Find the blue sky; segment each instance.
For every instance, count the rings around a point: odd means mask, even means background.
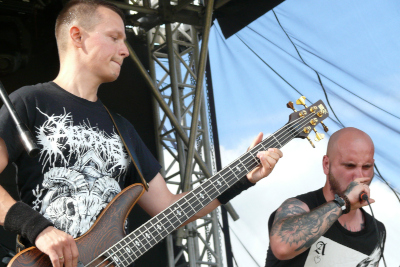
[[[305,0],[301,1],[287,0],[274,9],[282,26],[296,46],[307,66],[301,60],[289,39],[279,25],[273,13],[269,12],[226,41],[216,23],[211,32],[209,47],[219,135],[223,161],[225,165],[241,155],[259,131],[269,134],[277,130],[286,123],[291,112],[286,106],[287,101],[294,101],[303,94],[313,103],[321,99],[328,105],[314,69],[319,72],[333,109],[343,124],[361,129],[368,133],[375,142],[376,150],[375,160],[381,173],[392,184],[400,190],[399,173],[400,126],[399,122],[400,80],[399,66],[400,58],[400,2],[392,0],[384,1],[317,1]],[[242,238],[248,242],[248,246],[257,246],[253,250],[259,265],[263,267],[268,239],[266,224],[269,215],[286,198],[321,187],[324,183],[321,161],[326,149],[326,139],[316,144],[317,148],[313,150],[306,140],[297,139],[283,149],[285,156],[273,175],[254,189],[254,194],[244,194],[233,201],[241,216],[241,220],[232,224],[232,228],[246,234]],[[375,179],[370,191],[377,202],[373,206],[375,216],[387,226],[388,236],[385,253],[387,266],[399,266],[400,259],[396,254],[400,231],[396,229],[400,219],[400,204],[388,188]],[[326,123],[332,133],[340,128],[338,124],[327,118]],[[245,258],[240,266],[252,266],[252,259]],[[335,119],[330,108],[330,117]],[[257,208],[248,208],[256,203]],[[322,127],[318,127],[319,132],[323,132]],[[258,201],[266,204],[259,206]],[[239,244],[235,250],[241,250]]]

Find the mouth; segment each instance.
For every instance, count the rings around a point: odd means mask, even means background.
[[[111,61],[117,64],[121,67],[122,63],[122,62],[115,61]]]

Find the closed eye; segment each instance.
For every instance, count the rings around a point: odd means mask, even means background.
[[[365,165],[364,164],[363,169],[367,170],[372,168],[373,165]]]
[[[348,164],[344,164],[346,168],[352,168],[356,167],[356,165],[351,163],[346,163]]]

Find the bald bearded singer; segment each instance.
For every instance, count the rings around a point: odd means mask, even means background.
[[[267,253],[266,266],[377,266],[382,255],[386,236],[385,226],[377,220],[377,228],[372,216],[365,212],[362,207],[368,205],[367,200],[360,200],[360,193],[365,192],[371,204],[375,201],[371,199],[369,186],[374,176],[374,144],[370,137],[364,132],[355,128],[344,128],[334,133],[329,140],[327,152],[323,159],[323,168],[326,179],[324,187],[314,191],[288,199],[271,215],[268,223],[270,239],[270,245]]]

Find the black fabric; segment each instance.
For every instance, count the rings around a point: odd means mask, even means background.
[[[142,170],[138,159],[134,149],[133,148],[133,142],[130,135],[125,123],[124,124],[124,119],[120,114],[116,113],[111,110],[106,109],[114,121],[115,126],[116,124],[116,129],[119,134],[123,140],[120,140],[125,143],[125,148],[132,158],[131,159],[136,170],[140,178],[141,183],[142,183],[146,190],[148,190],[148,185],[146,181],[142,179],[144,179],[142,175]]]
[[[0,137],[4,139],[6,144],[10,162],[15,162],[18,167],[18,184],[21,200],[42,214],[58,228],[68,233],[74,237],[78,237],[87,231],[94,222],[98,214],[125,185],[141,182],[118,135],[109,116],[100,100],[93,102],[78,97],[64,90],[54,83],[50,82],[21,88],[9,96],[21,118],[31,130],[37,140],[41,151],[38,158],[30,158],[23,150],[7,110],[3,107],[0,111]],[[125,123],[134,145],[134,149],[147,183],[158,173],[161,167],[143,143],[132,125],[124,119]]]
[[[9,210],[6,215],[4,223],[4,229],[11,232],[18,234],[27,239],[31,244],[35,244],[36,237],[46,228],[54,225],[50,221],[45,218],[39,213],[26,204],[22,202],[16,202]],[[26,219],[29,218],[29,220]]]
[[[248,180],[247,176],[244,176],[237,182],[225,191],[219,196],[217,198],[221,204],[225,204],[245,190],[255,185]]]
[[[321,241],[321,238],[314,243],[308,250],[290,260],[281,261],[276,258],[269,247],[267,253],[266,266],[344,266],[353,259],[345,257],[351,257],[354,253],[352,250],[365,254],[365,258],[351,266],[370,266],[363,264],[374,262],[382,256],[375,253],[379,249],[379,245],[377,241],[377,235],[372,216],[367,213],[361,208],[363,214],[365,219],[364,229],[357,232],[352,232],[344,228],[337,220],[332,226],[323,236],[337,244],[345,246],[349,254],[344,253],[340,254],[335,249],[329,250],[327,246],[334,246],[325,242],[319,244],[324,244],[324,250],[323,254],[320,247],[315,246]],[[309,206],[310,210],[320,206],[326,202],[323,194],[322,187],[321,189],[297,196],[295,197]],[[384,247],[386,236],[386,231],[384,226],[381,222],[377,221],[378,226],[382,242],[382,247]],[[329,265],[318,265],[320,262],[322,257],[330,257],[343,263],[339,265],[332,260]],[[317,249],[318,256],[314,256],[312,263],[305,265],[311,249],[314,253]],[[271,214],[268,223],[268,228],[270,232],[273,223],[276,211]],[[377,266],[377,263],[375,264],[371,266]]]

